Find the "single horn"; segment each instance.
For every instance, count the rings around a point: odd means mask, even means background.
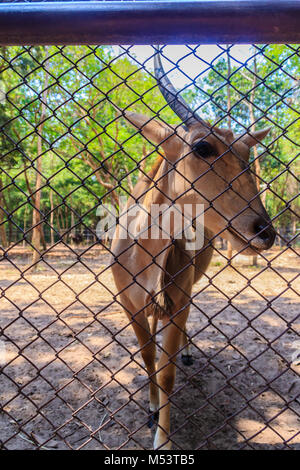
[[[154,70],[156,79],[158,83],[159,88],[162,94],[171,108],[182,121],[185,125],[190,126],[194,124],[200,123],[208,127],[208,124],[204,121],[194,112],[191,109],[182,97],[179,96],[178,93],[170,81],[165,72],[162,65],[160,52],[157,52],[154,57]],[[155,47],[159,49],[159,45]]]

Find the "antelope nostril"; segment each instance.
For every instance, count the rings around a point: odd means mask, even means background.
[[[256,229],[256,233],[258,234],[261,239],[266,240],[268,239],[270,235],[268,229],[268,227],[264,227],[263,225],[258,225]]]
[[[268,241],[274,238],[274,232],[273,227],[268,224],[264,224],[266,223],[260,220],[261,221],[257,221],[254,225],[254,231],[257,235],[258,237],[264,241]]]

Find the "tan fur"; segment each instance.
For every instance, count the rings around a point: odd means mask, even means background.
[[[186,321],[188,317],[193,286],[205,272],[212,257],[213,247],[211,240],[218,233],[232,243],[234,249],[252,254],[267,248],[267,242],[255,235],[254,228],[258,215],[268,220],[266,212],[258,196],[254,180],[247,168],[250,146],[266,135],[266,131],[250,136],[237,138],[230,130],[213,128],[210,132],[202,123],[193,126],[187,131],[181,128],[175,129],[134,113],[125,114],[131,124],[140,129],[142,134],[162,147],[165,157],[160,157],[149,173],[140,177],[128,202],[127,213],[136,202],[143,203],[148,215],[129,217],[129,221],[145,226],[148,237],[134,240],[129,237],[123,239],[119,238],[120,227],[118,227],[111,247],[115,260],[111,266],[118,294],[116,298],[123,307],[135,331],[150,380],[150,406],[154,409],[160,409],[158,426],[154,444],[155,448],[169,449],[172,445],[169,439],[170,429],[170,408],[169,397],[172,392],[175,379],[175,362],[177,353],[185,348],[188,342],[186,334]],[[150,210],[152,204],[172,204],[172,200],[182,207],[188,202],[194,209],[196,202],[205,206],[205,244],[197,253],[186,249],[185,239],[172,241],[164,238],[152,239],[150,232],[151,225]],[[197,158],[191,151],[192,144],[198,139],[203,139],[211,143],[216,150],[216,157],[208,160]],[[156,368],[155,359],[155,336],[158,319],[162,321],[163,335],[162,351]],[[153,316],[151,329],[147,318]],[[228,230],[228,220],[232,224]]]

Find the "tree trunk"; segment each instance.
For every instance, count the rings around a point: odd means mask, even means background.
[[[27,220],[28,206],[27,204],[26,204],[24,212],[23,223],[23,230],[24,234],[23,239],[23,246],[25,249],[26,245],[26,242],[25,235],[27,228],[26,224]]]
[[[228,129],[231,129],[231,117],[230,113],[231,109],[231,100],[230,85],[231,65],[230,57],[229,52],[229,45],[227,45],[227,119]],[[230,261],[232,257],[232,247],[231,243],[227,240],[227,257]]]
[[[72,205],[72,200],[70,197],[70,202],[71,220],[71,228],[70,235],[73,235],[73,237],[71,237],[71,243],[73,240],[73,245],[74,243],[74,242],[76,234],[75,221],[75,217]]]
[[[61,240],[65,241],[65,235],[67,227],[65,218],[61,206],[57,208],[57,224],[59,228],[60,238]]]
[[[56,220],[57,230],[61,238],[61,229],[59,215],[58,208],[56,211]]]
[[[297,239],[296,240],[297,230],[297,224],[299,220],[299,208],[296,196],[298,191],[298,184],[297,177],[289,173],[288,173],[286,181],[286,186],[287,200],[291,200],[290,205],[291,237],[293,240],[292,245],[296,245]],[[295,168],[295,175],[296,175],[297,171]]]
[[[256,127],[255,123],[255,119],[253,103],[255,96],[255,89],[257,81],[257,64],[256,57],[254,57],[253,64],[253,73],[252,90],[250,95],[250,99],[248,103],[249,114],[250,116],[251,131],[254,132]],[[254,161],[255,173],[255,179],[257,190],[260,193],[260,181],[261,169],[260,162],[258,156],[257,146],[255,145],[253,148]],[[252,265],[257,267],[257,259],[259,258],[255,254],[252,258]]]
[[[53,191],[51,187],[50,187],[49,191],[50,211],[50,242],[51,246],[53,246],[55,242],[54,237],[55,232],[54,229],[54,210]],[[53,155],[51,151],[51,162],[50,166],[51,172],[52,173],[54,169],[53,160]]]
[[[40,212],[41,208],[41,181],[42,161],[42,157],[40,156],[42,152],[42,143],[40,135],[38,137],[37,149],[38,157],[36,161],[36,169],[37,171],[35,189],[35,205],[33,211],[32,225],[33,227],[32,240],[32,244],[34,248],[32,263],[35,264],[35,268],[37,266],[36,264],[40,256],[41,246],[41,216]],[[41,125],[38,130],[41,131]]]
[[[2,178],[0,178],[0,235],[2,249],[3,248],[7,247],[7,242],[6,229],[6,225],[4,221],[6,217],[5,210],[4,212],[5,203],[2,190],[3,186]]]
[[[62,209],[63,208],[59,207],[58,210],[59,217],[61,230],[64,232],[65,232],[66,228],[65,220],[62,213]]]
[[[2,206],[6,208],[6,211],[9,215],[13,206],[14,208],[13,203],[11,200],[11,193],[9,190],[4,197],[4,195],[4,194],[1,190],[1,196],[3,200],[4,205]],[[8,231],[6,232],[7,242],[7,246],[9,246],[13,240],[13,225],[11,221],[9,220],[7,221],[7,225]]]
[[[227,242],[227,256],[228,260],[231,260],[232,256],[232,246],[230,242],[228,240]],[[230,262],[231,264],[231,261]]]
[[[48,92],[48,87],[49,75],[47,71],[47,66],[45,63],[45,77],[42,96],[40,123],[38,127],[37,146],[36,173],[35,193],[32,226],[33,224],[32,243],[34,248],[32,261],[33,269],[36,269],[38,261],[40,257],[41,245],[42,243],[45,249],[45,241],[41,218],[41,190],[42,182],[41,178],[42,168],[42,135],[46,113],[46,103]],[[45,45],[45,61],[48,57],[48,49]]]
[[[50,243],[52,247],[54,244],[54,211],[53,196],[53,192],[51,188],[50,191],[49,197],[50,203]]]

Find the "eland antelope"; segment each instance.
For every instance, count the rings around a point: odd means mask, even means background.
[[[217,234],[230,242],[235,250],[244,254],[253,255],[270,248],[274,241],[275,233],[268,215],[259,197],[254,177],[249,166],[250,148],[260,142],[268,134],[269,128],[235,136],[231,130],[213,126],[199,117],[178,94],[163,69],[159,52],[154,58],[155,74],[159,88],[167,103],[182,121],[182,125],[175,127],[137,113],[126,111],[121,113],[146,139],[162,149],[161,155],[148,174],[144,174],[139,178],[117,226],[111,248],[113,254],[112,271],[118,293],[116,297],[124,309],[134,329],[150,381],[150,412],[159,416],[154,441],[154,449],[171,449],[169,397],[174,387],[177,354],[181,351],[185,365],[191,363],[185,327],[189,312],[192,287],[205,272],[211,260],[213,249],[212,240]],[[150,216],[150,210],[153,205],[173,206],[175,202],[178,209],[188,205],[191,209],[191,220],[195,221],[195,206],[200,203],[204,213],[203,246],[198,249],[186,249],[186,237],[174,239],[174,230],[176,215],[172,219],[168,236],[164,235],[159,216],[159,236],[151,237],[151,226],[153,222]],[[134,223],[138,234],[134,236],[119,236],[126,211],[127,221]],[[157,365],[155,358],[156,351],[155,336],[158,319],[162,322],[162,341],[160,356]],[[130,213],[130,208],[142,203],[143,210],[137,214]],[[194,221],[190,230],[195,232]],[[152,315],[151,327],[149,320]]]

